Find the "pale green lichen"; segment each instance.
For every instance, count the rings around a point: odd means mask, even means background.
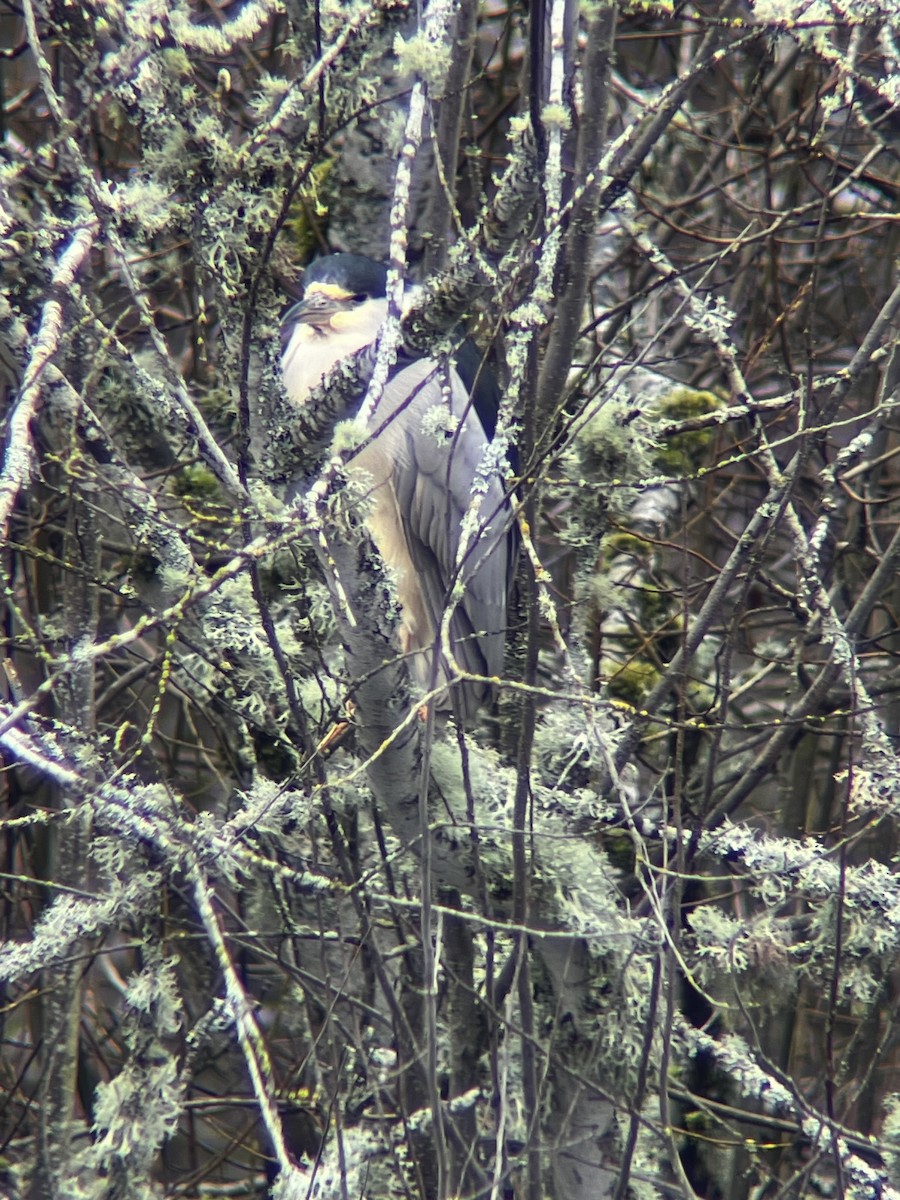
[[[350,453],[357,450],[366,440],[370,436],[370,432],[365,422],[353,417],[335,424],[332,441],[332,449],[335,454]]]
[[[183,468],[177,472],[173,478],[172,485],[173,491],[177,495],[194,499],[208,500],[222,498],[222,490],[219,481],[210,469],[202,464],[194,464]]]
[[[541,111],[541,121],[547,131],[551,129],[568,130],[571,126],[571,116],[568,110],[561,104],[547,104]]]
[[[645,697],[659,681],[661,674],[659,667],[649,662],[639,659],[633,659],[623,664],[604,658],[600,665],[600,676],[606,679],[606,689],[610,697],[630,705],[639,707]]]
[[[138,1175],[149,1170],[161,1145],[176,1129],[181,1115],[184,1095],[184,1086],[174,1059],[166,1054],[161,1061],[145,1067],[128,1063],[113,1080],[98,1083],[94,1097],[94,1141],[90,1149],[90,1159],[98,1167],[106,1166],[115,1160],[127,1160],[131,1171]]]
[[[586,478],[601,481],[613,479],[629,482],[637,482],[655,474],[653,458],[659,446],[650,429],[636,421],[636,403],[629,397],[612,397],[597,405],[591,414],[578,429],[575,440],[575,447],[580,469]]]
[[[174,1035],[181,1026],[181,1007],[176,974],[177,959],[161,959],[155,951],[151,956],[154,960],[150,966],[128,978],[125,995],[126,1003],[137,1012],[152,1017],[155,1028],[163,1035]]]
[[[335,192],[333,177],[335,161],[327,158],[312,168],[307,179],[292,202],[284,228],[283,237],[290,247],[295,259],[300,262],[306,262],[312,255],[317,243],[318,231],[317,224],[310,220],[310,211],[319,219],[327,217]]]
[[[406,39],[399,33],[395,36],[393,47],[401,73],[417,76],[427,84],[434,98],[440,99],[451,64],[452,48],[449,39],[437,41],[424,32],[419,32]]]
[[[460,426],[459,417],[452,412],[450,408],[444,405],[435,405],[423,414],[421,422],[421,428],[426,437],[434,440],[439,444],[444,444],[453,438]]]
[[[715,427],[709,426],[702,428],[669,435],[664,442],[658,443],[654,456],[655,465],[660,472],[673,475],[687,475],[695,473],[706,461],[706,457],[715,434]],[[650,419],[669,422],[686,421],[705,416],[724,407],[724,401],[712,392],[683,387],[674,389],[659,399]]]
[[[188,9],[172,8],[169,15],[173,35],[179,43],[197,53],[212,56],[221,56],[233,53],[239,44],[250,42],[263,27],[277,8],[273,0],[247,0],[228,21],[221,15],[219,24],[198,24],[191,20]]]
[[[394,157],[399,156],[403,149],[406,139],[406,115],[401,109],[387,109],[381,115],[380,122],[382,134],[382,138],[387,154]]]

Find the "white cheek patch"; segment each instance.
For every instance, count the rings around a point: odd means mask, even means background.
[[[331,317],[329,323],[332,330],[341,331],[352,327],[358,322],[358,318],[353,310],[343,310],[334,313]]]

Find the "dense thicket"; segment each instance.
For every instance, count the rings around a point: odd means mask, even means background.
[[[0,1194],[39,1200],[239,1195],[596,1200],[672,1196],[729,1200],[900,1195],[900,893],[896,873],[900,778],[900,525],[897,193],[900,180],[900,11],[892,0],[667,4],[359,0],[0,0],[3,138],[0,148],[3,661],[0,916]],[[347,409],[378,365],[366,355],[302,422],[286,407],[278,372],[278,318],[310,257],[332,248],[368,253],[429,288],[400,333],[412,353],[444,354],[462,320],[503,388],[495,448],[521,516],[522,563],[510,608],[506,670],[476,730],[426,721],[396,646],[393,584],[361,530],[359,490],[346,486]],[[350,698],[350,728],[336,748],[324,745]]]

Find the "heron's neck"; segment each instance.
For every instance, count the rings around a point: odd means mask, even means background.
[[[282,372],[286,390],[293,403],[299,406],[305,403],[310,392],[321,383],[333,366],[373,342],[377,336],[387,307],[386,302],[382,302],[383,313],[374,312],[375,303],[370,303],[365,321],[341,323],[339,316],[335,322],[336,326],[320,331],[308,324],[297,324],[282,355]]]

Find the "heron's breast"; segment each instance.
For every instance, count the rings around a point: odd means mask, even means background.
[[[393,577],[401,610],[401,642],[404,651],[421,649],[431,644],[434,636],[417,569],[410,552],[403,519],[392,482],[392,474],[395,464],[376,443],[356,456],[350,469],[371,484],[370,498],[371,508],[366,520],[368,531],[383,561]]]
[[[371,332],[352,329],[320,330],[309,324],[298,324],[294,330],[282,357],[282,372],[285,388],[292,402],[299,407],[306,403],[310,392],[321,384],[331,369],[340,361],[359,351],[371,342]]]

